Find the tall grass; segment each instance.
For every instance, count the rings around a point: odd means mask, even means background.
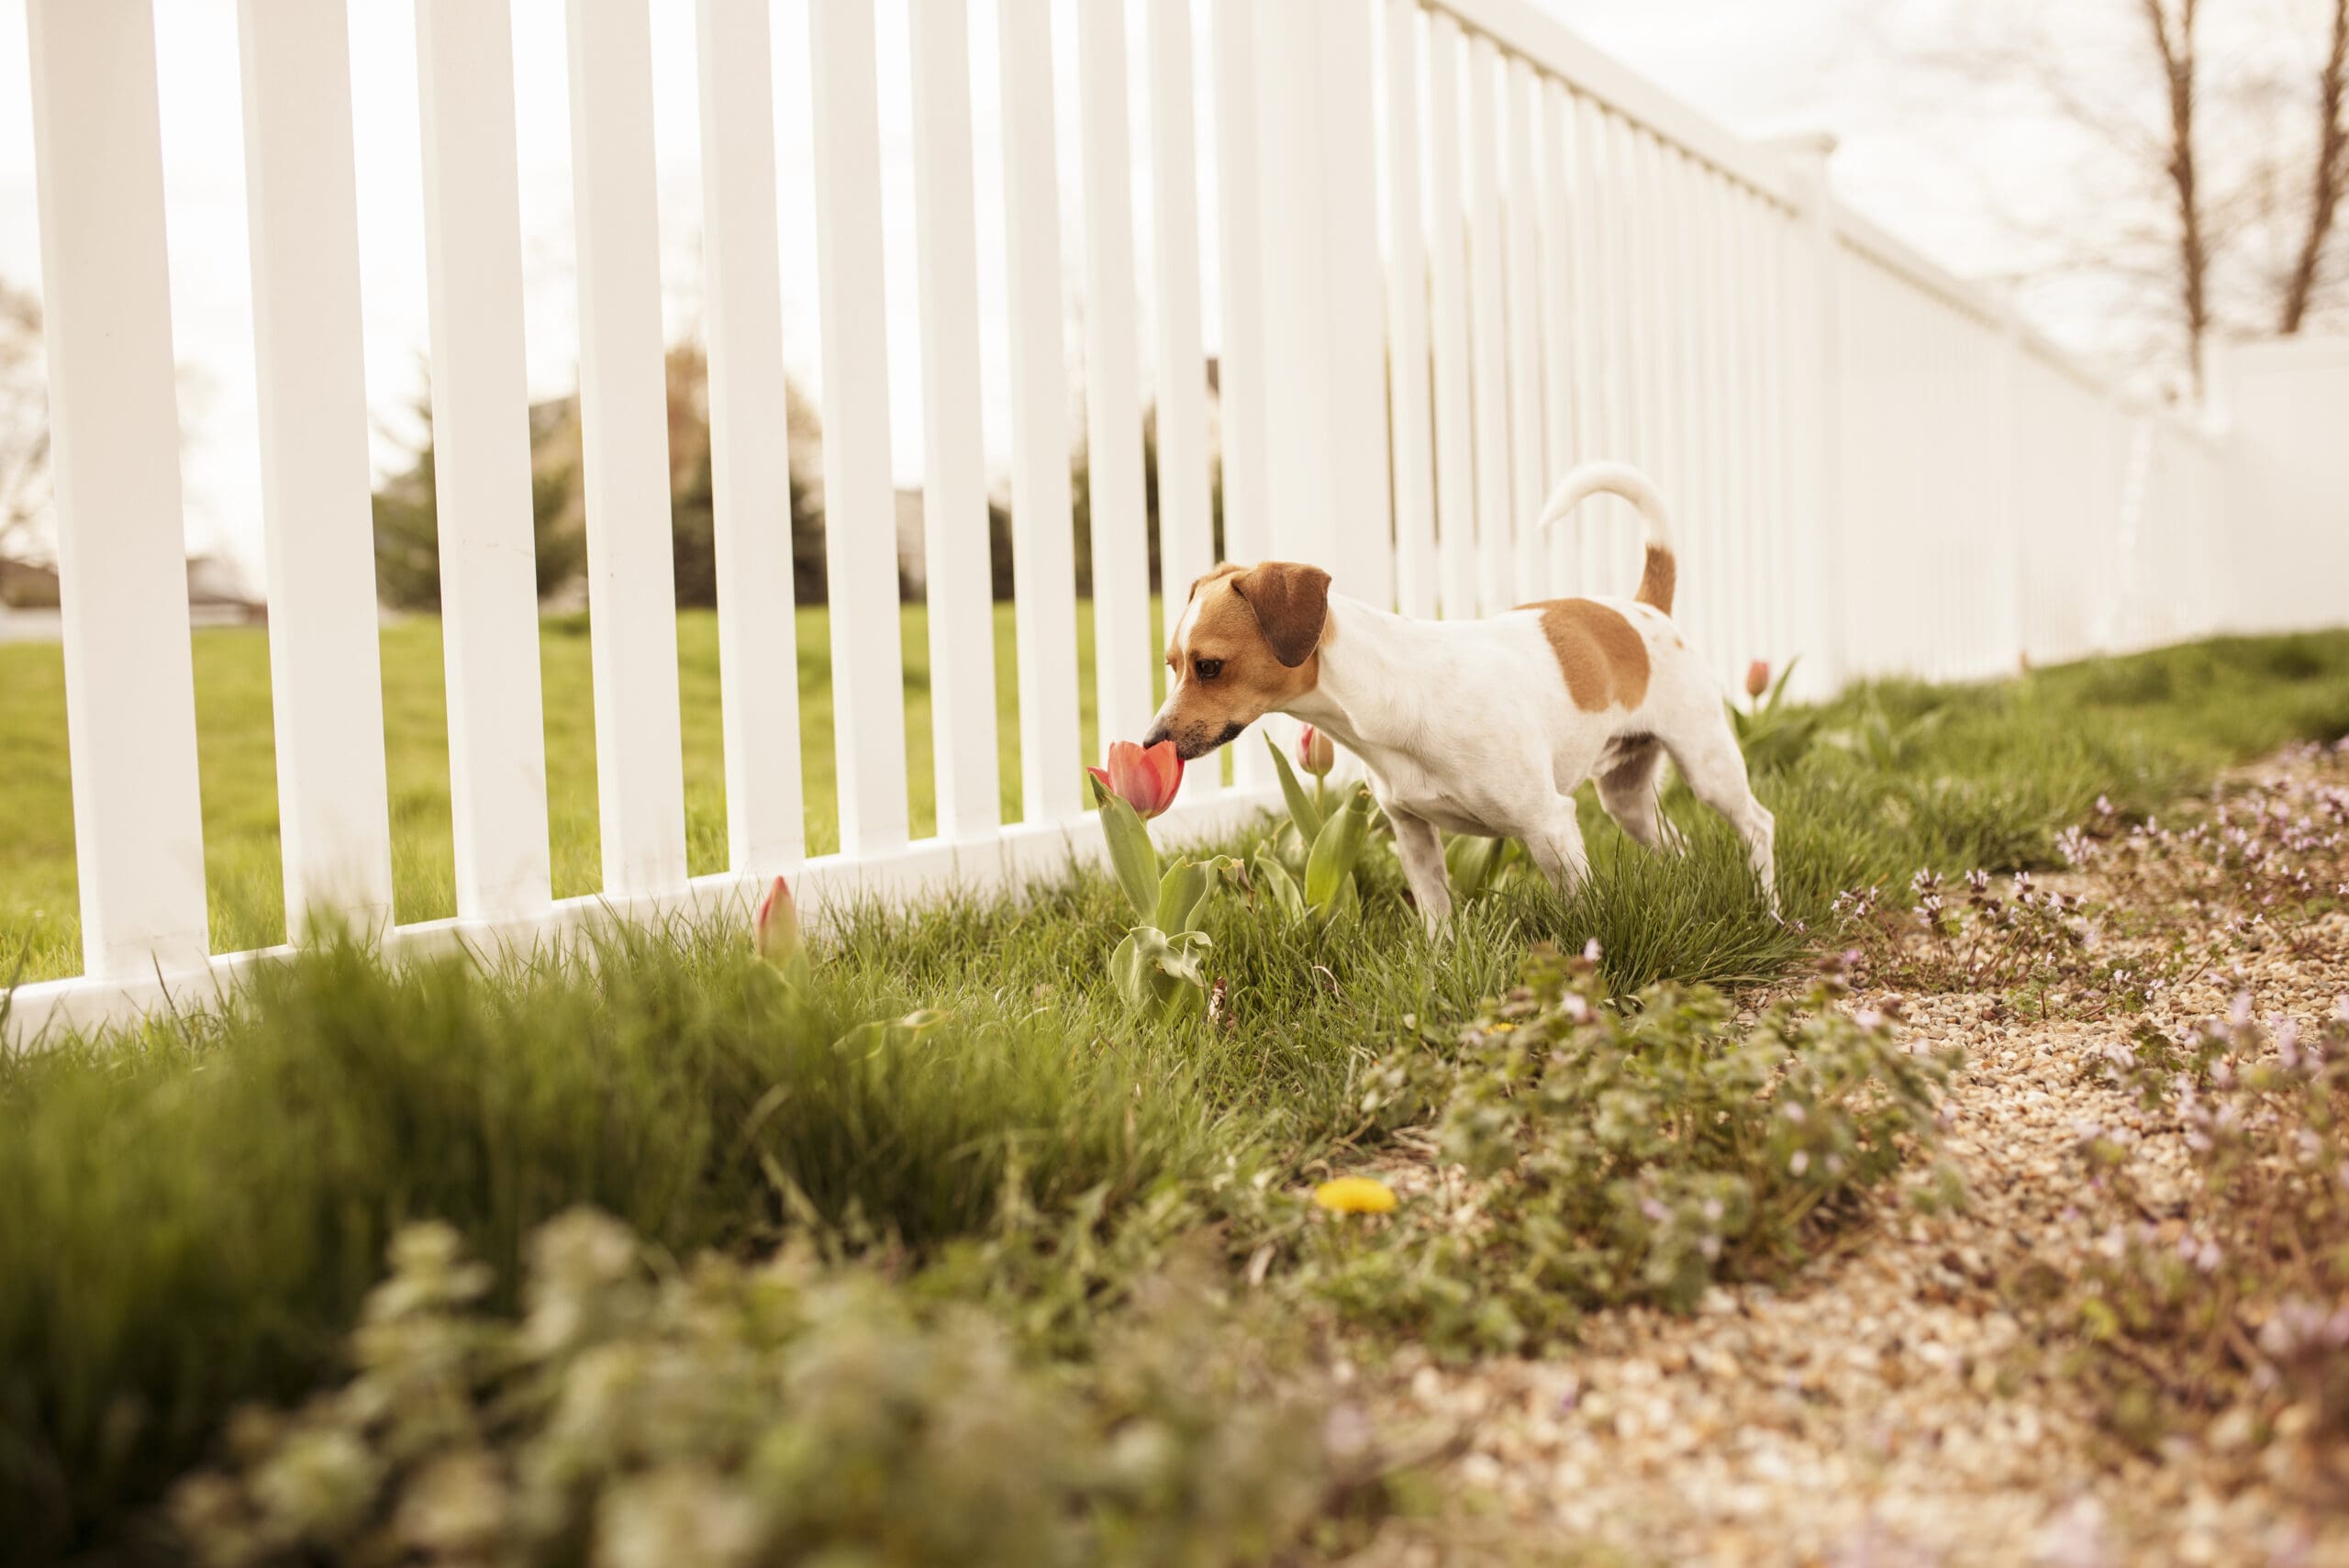
[[[1529,943],[1598,941],[1619,995],[1654,980],[1773,981],[1818,943],[1834,894],[1872,882],[1897,890],[1914,870],[2043,864],[2056,830],[2106,796],[2126,812],[2160,808],[2231,761],[2289,740],[2349,732],[2349,634],[2206,644],[1965,688],[1881,684],[1839,700],[1809,756],[1757,785],[1778,817],[1785,922],[1769,916],[1727,830],[1676,790],[1665,804],[1691,841],[1685,860],[1642,852],[1584,803],[1594,877],[1569,899],[1525,879],[1467,905],[1440,939],[1422,933],[1389,854],[1372,855],[1361,918],[1335,929],[1297,928],[1221,895],[1208,927],[1226,1014],[1160,1030],[1130,1020],[1101,972],[1126,917],[1109,883],[1080,874],[1008,897],[852,917],[826,943],[813,990],[795,998],[725,930],[685,929],[614,940],[588,958],[487,976],[455,962],[392,970],[343,943],[261,973],[233,1006],[0,1065],[0,1538],[34,1558],[136,1540],[140,1508],[206,1451],[236,1402],[292,1397],[334,1370],[337,1345],[402,1222],[429,1216],[456,1225],[511,1303],[525,1236],[564,1207],[597,1204],[668,1250],[755,1252],[788,1231],[919,1263],[964,1240],[1018,1240],[1064,1303],[1096,1288],[1078,1253],[1130,1223],[1201,1222],[1214,1184],[1252,1176],[1291,1183],[1371,1131],[1361,1111],[1362,1073],[1408,1026],[1464,1018],[1511,982]],[[856,1022],[943,1007],[949,1021],[918,1036],[844,1043]]]

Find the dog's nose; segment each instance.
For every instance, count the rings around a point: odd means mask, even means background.
[[[1170,739],[1169,728],[1163,723],[1153,723],[1143,738],[1141,743],[1144,749],[1151,748]]]

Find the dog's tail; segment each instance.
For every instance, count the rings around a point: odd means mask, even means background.
[[[1542,512],[1541,522],[1545,527],[1562,520],[1588,496],[1604,491],[1631,501],[1647,526],[1643,570],[1634,598],[1667,614],[1671,612],[1676,579],[1676,562],[1670,523],[1658,492],[1648,479],[1630,464],[1614,462],[1588,462],[1575,467],[1555,489]]]

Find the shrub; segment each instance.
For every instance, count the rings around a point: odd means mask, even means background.
[[[1799,1000],[1775,1003],[1746,1030],[1732,1028],[1731,1003],[1709,988],[1650,987],[1624,1012],[1609,1006],[1593,954],[1572,960],[1537,949],[1517,989],[1463,1029],[1424,1029],[1371,1073],[1364,1110],[1388,1132],[1431,1142],[1438,1180],[1388,1219],[1319,1219],[1300,1229],[1310,1278],[1354,1317],[1422,1333],[1440,1347],[1513,1350],[1564,1329],[1584,1307],[1638,1299],[1686,1310],[1715,1278],[1768,1273],[1798,1260],[1810,1229],[1887,1179],[1934,1134],[1935,1095],[1953,1061],[1900,1047],[1889,1016],[1842,1011],[1845,983],[1830,968]]]
[[[1033,1367],[993,1320],[970,1307],[916,1308],[914,1297],[865,1269],[822,1267],[800,1249],[752,1267],[711,1255],[679,1267],[609,1218],[582,1209],[553,1220],[534,1237],[519,1322],[482,1311],[493,1278],[444,1225],[404,1230],[352,1342],[355,1376],[289,1415],[247,1410],[231,1426],[232,1463],[179,1486],[173,1516],[201,1562],[240,1568],[317,1561],[611,1564],[611,1568],[815,1561],[1013,1568],[1101,1563],[1175,1564],[1258,1561],[1292,1540],[1321,1503],[1332,1475],[1322,1407],[1246,1340],[1204,1340],[1205,1316],[1179,1298],[1144,1309],[1081,1371]]]

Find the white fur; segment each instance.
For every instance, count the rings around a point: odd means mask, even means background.
[[[1678,836],[1657,812],[1655,771],[1667,751],[1699,798],[1723,815],[1743,837],[1753,868],[1776,907],[1773,815],[1753,797],[1719,684],[1662,611],[1626,598],[1598,597],[1641,632],[1649,652],[1650,683],[1639,706],[1588,712],[1575,706],[1535,610],[1514,610],[1480,621],[1416,621],[1331,594],[1316,688],[1282,711],[1320,728],[1364,761],[1373,793],[1395,827],[1398,853],[1422,917],[1432,929],[1450,914],[1451,901],[1438,830],[1520,840],[1554,886],[1570,891],[1588,872],[1572,792],[1596,774],[1603,807],[1640,843],[1678,850]],[[1570,474],[1543,513],[1547,522],[1599,489],[1624,495],[1647,517],[1654,543],[1669,539],[1663,509],[1651,484],[1621,464],[1589,464]]]

